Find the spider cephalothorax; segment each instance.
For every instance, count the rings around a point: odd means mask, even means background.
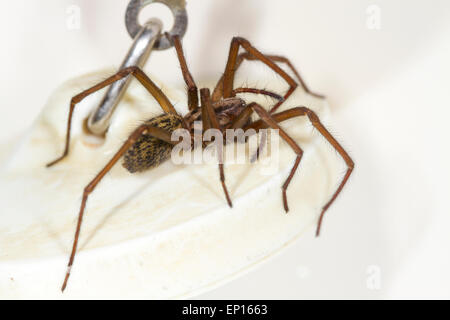
[[[236,117],[245,109],[246,105],[245,101],[243,99],[235,97],[230,98],[222,99],[211,104],[214,110],[221,128],[225,128],[229,126]],[[192,129],[194,121],[202,121],[202,115],[201,108],[195,108],[186,115],[185,118],[188,129]]]
[[[299,145],[283,130],[279,123],[295,117],[306,116],[322,136],[333,146],[346,162],[348,169],[337,189],[322,209],[317,226],[316,232],[318,236],[324,214],[339,194],[347,181],[353,169],[354,163],[346,152],[322,124],[314,112],[306,107],[302,106],[275,113],[280,106],[292,93],[299,84],[276,63],[285,63],[296,76],[303,89],[311,95],[320,96],[311,92],[288,59],[278,56],[263,55],[245,39],[237,37],[232,39],[228,61],[224,74],[217,84],[212,94],[205,88],[200,90],[200,104],[198,90],[187,66],[179,37],[173,37],[173,43],[176,49],[183,76],[188,88],[187,96],[189,112],[185,117],[180,116],[164,93],[153,82],[148,76],[137,67],[130,67],[122,70],[102,82],[72,98],[70,108],[65,147],[63,155],[47,166],[52,166],[66,157],[69,151],[71,123],[74,107],[88,95],[130,75],[136,77],[155,99],[164,111],[163,115],[150,119],[135,129],[120,149],[84,190],[74,241],[62,290],[66,287],[72,265],[75,257],[82,220],[88,198],[101,180],[120,159],[124,156],[124,167],[133,173],[154,167],[168,159],[173,146],[177,143],[171,140],[172,131],[182,127],[192,132],[194,121],[202,121],[202,130],[214,129],[222,131],[229,129],[252,129],[255,133],[265,128],[277,129],[281,137],[291,148],[296,156],[291,172],[282,186],[282,203],[286,212],[289,210],[286,191],[301,162],[303,152]],[[252,88],[234,88],[234,79],[236,71],[244,60],[259,60],[283,78],[290,86],[284,97],[269,91]],[[275,98],[279,101],[268,111],[258,104],[254,102],[248,104],[236,96],[241,93],[262,94]],[[226,187],[223,158],[219,162],[220,181],[227,202],[232,208],[232,202]],[[252,122],[252,114],[257,115],[260,119]],[[244,53],[238,54],[240,46],[245,49]]]

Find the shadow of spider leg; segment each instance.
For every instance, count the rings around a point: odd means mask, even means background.
[[[245,127],[244,130],[251,129],[259,130],[270,127],[274,129],[274,124],[296,117],[303,116],[307,116],[312,124],[320,133],[333,147],[341,156],[344,160],[347,166],[347,171],[337,189],[329,200],[322,209],[317,226],[316,232],[316,236],[319,236],[322,222],[325,213],[340,193],[352,173],[354,166],[354,162],[348,154],[332,135],[329,132],[323,125],[317,115],[311,110],[303,106],[290,109],[276,114],[270,115],[262,108],[257,106],[253,106],[254,110],[261,116],[261,120],[256,121]],[[291,172],[291,173],[283,186],[283,199],[286,201],[285,191],[296,169],[297,161],[296,164]],[[287,134],[280,130],[280,135],[282,136]],[[291,145],[292,143],[287,142]],[[261,115],[265,117],[264,119]]]
[[[178,142],[171,141],[171,133],[161,128],[150,126],[147,124],[143,124],[136,129],[128,138],[119,150],[107,164],[85,188],[83,192],[83,195],[79,213],[77,225],[73,243],[72,251],[70,257],[65,278],[61,290],[64,291],[67,285],[68,280],[70,276],[71,267],[72,267],[76,253],[81,227],[83,217],[89,195],[92,193],[99,183],[104,177],[121,158],[132,145],[143,135],[149,135],[173,145]]]

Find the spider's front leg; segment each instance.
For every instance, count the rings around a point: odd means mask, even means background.
[[[75,257],[80,233],[82,221],[89,195],[91,194],[99,183],[132,145],[143,135],[149,135],[171,144],[177,144],[171,140],[171,133],[163,129],[143,124],[133,132],[119,150],[107,164],[85,188],[83,192],[82,202],[80,208],[76,230],[73,243],[72,250],[69,261],[65,278],[61,290],[64,291],[67,285],[71,270]]]
[[[252,110],[256,112],[263,122],[270,128],[278,130],[279,134],[283,140],[285,140],[292,149],[297,155],[294,165],[291,170],[289,175],[282,187],[282,191],[283,203],[286,214],[289,210],[286,192],[289,185],[294,175],[297,170],[303,155],[303,151],[298,145],[271,116],[263,107],[256,103],[252,103],[248,105]]]
[[[297,107],[276,114],[270,115],[266,114],[266,118],[269,117],[276,123],[277,123],[296,117],[303,116],[307,116],[312,124],[343,158],[347,166],[347,171],[337,189],[329,200],[322,209],[317,226],[316,232],[316,236],[319,236],[324,214],[336,199],[344,187],[350,176],[354,168],[354,162],[345,150],[323,125],[318,117],[311,109],[304,107]],[[266,120],[262,119],[263,120],[256,121],[245,127],[244,130],[253,129],[258,130],[273,126],[269,124]],[[268,113],[263,109],[259,107],[259,112],[255,109],[258,113]],[[292,178],[292,172],[289,178]]]
[[[278,130],[280,135],[283,140],[285,140],[297,155],[294,165],[288,177],[282,187],[282,191],[283,203],[285,211],[288,212],[289,210],[286,192],[289,185],[294,175],[297,170],[303,155],[303,151],[293,139],[286,133],[272,116],[261,106],[254,102],[248,105],[235,119],[231,125],[232,129],[242,128],[243,126],[250,118],[253,112],[256,112],[261,119],[261,120],[255,123],[260,122],[264,124],[264,128],[270,128]],[[245,132],[249,129],[254,129],[259,130],[263,128],[263,126],[259,127],[253,125],[255,124],[253,123],[243,128]]]
[[[131,75],[133,75],[147,90],[157,101],[163,110],[167,113],[177,114],[175,109],[167,97],[145,73],[137,67],[129,67],[121,70],[112,76],[92,87],[82,92],[71,99],[67,127],[64,152],[61,156],[47,165],[48,168],[56,164],[68,156],[69,151],[71,130],[73,113],[74,113],[75,106],[88,96],[119,80]]]
[[[289,69],[294,73],[298,80],[304,91],[311,95],[321,99],[325,99],[324,95],[316,93],[310,90],[306,83],[297,70],[288,58],[282,56],[270,55],[266,55],[266,57],[275,62],[282,63],[286,64]],[[244,60],[254,61],[259,60],[247,52],[242,52],[244,53],[239,54],[236,60],[235,70],[238,70]],[[217,101],[219,99],[223,96],[223,88],[224,76],[222,76],[216,86],[212,95],[213,101]],[[269,113],[272,113],[278,109],[281,105],[293,92],[293,90],[289,90],[285,95],[283,99],[279,101],[270,109]]]
[[[213,107],[212,108],[210,93],[209,89],[205,88],[200,90],[201,103],[202,111],[202,116],[203,124],[212,129],[220,130],[220,125]],[[232,202],[225,182],[225,178],[223,160],[223,150],[219,148],[217,151],[219,166],[220,179],[222,186],[228,204],[232,209]],[[203,131],[207,130],[205,127]],[[223,140],[221,143],[223,144]]]
[[[311,92],[300,75],[289,60],[286,58],[278,56],[265,55],[252,46],[248,40],[240,37],[234,37],[231,43],[229,55],[224,75],[219,81],[213,93],[212,97],[213,101],[216,101],[222,97],[226,98],[234,96],[233,88],[235,73],[244,60],[258,60],[265,64],[284,79],[290,87],[284,96],[284,100],[280,101],[271,108],[270,113],[274,112],[294,91],[298,85],[296,81],[275,63],[276,62],[285,63],[293,72],[297,77],[301,85],[306,92],[318,97],[323,98],[323,96]],[[247,51],[241,54],[238,54],[240,46],[241,46]]]
[[[275,62],[283,63],[287,65],[287,66],[295,75],[300,84],[304,91],[313,96],[321,99],[325,99],[325,96],[321,94],[316,93],[310,90],[306,83],[289,59],[283,56],[271,55],[266,55],[268,58]],[[242,58],[249,60],[256,60],[254,57],[246,53],[244,53]],[[270,110],[270,113],[274,112],[278,107],[277,105]]]
[[[261,61],[278,74],[288,83],[290,87],[284,97],[285,101],[292,93],[296,89],[298,85],[294,79],[290,76],[274,62],[269,58],[267,57],[254,47],[253,47],[249,41],[243,38],[239,37],[233,37],[230,47],[229,56],[224,75],[223,90],[223,97],[227,98],[232,96],[233,87],[236,69],[236,65],[238,56],[239,49],[241,46],[252,56],[256,59]]]

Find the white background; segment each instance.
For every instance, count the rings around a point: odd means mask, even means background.
[[[204,294],[199,298],[450,298],[450,231],[450,214],[447,203],[450,175],[449,128],[450,110],[449,76],[450,66],[450,3],[445,0],[426,1],[348,0],[287,0],[283,1],[255,0],[189,0],[188,5],[190,24],[184,43],[189,65],[195,79],[219,77],[224,68],[231,38],[236,35],[244,36],[263,51],[287,56],[293,61],[313,90],[327,95],[332,111],[332,131],[349,151],[356,163],[356,169],[346,189],[326,217],[322,236],[317,240],[310,234],[258,269],[224,286]],[[1,63],[0,92],[1,96],[0,141],[11,139],[29,127],[53,89],[66,79],[105,67],[119,65],[131,42],[124,26],[124,14],[128,0],[73,0],[3,1],[0,12]],[[145,70],[167,81],[182,80],[173,50],[153,54]],[[161,6],[145,9],[142,20],[156,14],[168,25],[171,14]],[[373,28],[373,8],[380,10],[379,30]],[[80,28],[73,28],[74,7],[80,9]]]

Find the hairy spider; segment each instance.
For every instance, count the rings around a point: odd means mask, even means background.
[[[172,149],[177,142],[171,140],[171,133],[180,127],[191,131],[194,121],[202,121],[204,131],[211,128],[223,131],[228,128],[248,130],[277,129],[281,138],[287,142],[297,156],[289,175],[282,187],[283,208],[288,212],[288,205],[286,193],[288,186],[300,163],[303,152],[296,142],[277,123],[299,116],[307,116],[312,124],[337,151],[344,159],[348,167],[346,173],[337,189],[323,208],[317,226],[316,233],[318,237],[324,214],[342,190],[352,171],[354,163],[346,152],[322,124],[314,112],[303,106],[292,108],[282,112],[274,113],[285,100],[291,95],[298,85],[295,80],[276,64],[276,62],[285,63],[296,76],[305,91],[318,97],[322,96],[310,92],[302,79],[289,60],[283,57],[264,55],[243,38],[238,37],[232,38],[226,70],[211,95],[208,88],[200,89],[200,105],[197,87],[188,69],[179,37],[175,36],[172,38],[187,88],[189,113],[183,117],[178,114],[165,94],[154,84],[152,80],[137,67],[126,68],[96,85],[82,92],[71,99],[64,152],[62,156],[47,165],[49,167],[57,163],[66,157],[69,151],[72,116],[75,106],[87,96],[129,75],[135,76],[156,100],[163,110],[164,114],[150,119],[133,131],[126,141],[108,163],[84,189],[73,245],[65,278],[62,287],[62,292],[66,287],[76,252],[82,220],[88,198],[101,180],[120,159],[124,158],[123,166],[132,173],[149,169],[157,166],[169,158]],[[289,89],[283,97],[265,90],[250,88],[240,88],[234,89],[233,84],[236,71],[245,59],[250,60],[259,60],[283,78],[290,85]],[[255,102],[248,104],[243,100],[235,96],[240,93],[250,93],[267,95],[280,100],[268,111]],[[223,161],[219,161],[220,179],[228,206],[233,207],[225,182]],[[261,120],[252,121],[251,116],[255,112]],[[240,46],[246,50],[238,55]]]

